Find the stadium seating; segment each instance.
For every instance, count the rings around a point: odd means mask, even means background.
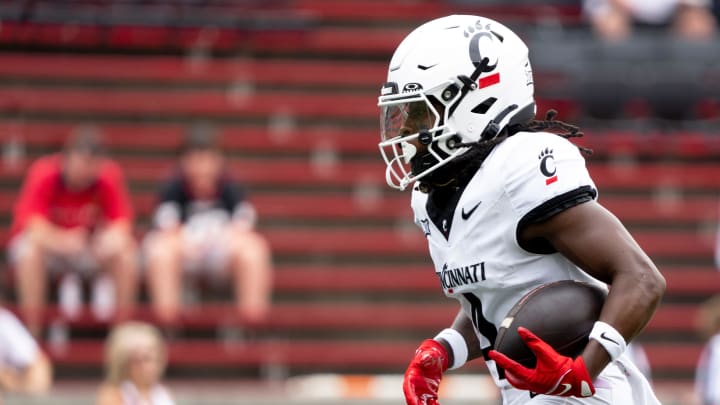
[[[384,186],[384,167],[378,151],[376,92],[384,77],[388,55],[410,25],[447,11],[447,4],[427,0],[377,7],[377,0],[295,0],[253,11],[260,21],[272,23],[270,28],[217,26],[208,34],[201,24],[185,26],[125,26],[104,20],[101,25],[24,22],[8,19],[0,32],[0,46],[13,50],[0,53],[0,217],[7,226],[19,183],[32,159],[57,149],[68,135],[76,131],[97,131],[104,135],[110,152],[125,168],[138,216],[138,238],[148,228],[158,182],[173,172],[176,151],[188,124],[209,121],[217,125],[230,160],[228,172],[247,185],[260,216],[259,228],[270,240],[276,260],[275,303],[270,320],[246,340],[217,341],[216,334],[233,312],[224,292],[211,293],[212,302],[189,307],[182,316],[185,332],[170,343],[170,372],[190,373],[199,366],[241,372],[273,364],[288,369],[289,373],[335,371],[401,372],[418,341],[448,324],[455,312],[454,304],[443,299],[426,252],[426,243],[412,223],[408,194],[393,192]],[[626,223],[641,246],[654,258],[668,281],[667,298],[641,337],[658,380],[688,384],[701,346],[695,330],[697,303],[720,290],[720,277],[711,260],[718,212],[720,137],[697,126],[693,129],[620,123],[604,126],[595,123],[577,143],[595,150],[587,165],[600,190],[600,202]],[[86,312],[71,323],[74,338],[64,346],[47,345],[61,372],[81,368],[98,371],[102,356],[101,338],[107,326]],[[550,107],[559,108],[562,120],[584,119],[584,106],[566,86],[569,72],[540,63],[535,72],[541,113]],[[498,4],[457,7],[531,24],[549,14],[529,2]],[[549,5],[554,20],[573,27],[581,21],[578,6],[559,1]],[[718,104],[710,100],[701,105],[704,119],[718,118]],[[218,2],[214,12],[230,12],[233,2]],[[46,312],[48,324],[60,316],[54,306]],[[137,316],[151,320],[145,301]],[[21,46],[32,46],[36,53],[17,52]],[[209,41],[196,50],[203,35],[211,35]],[[0,239],[8,238],[6,225]]]
[[[384,342],[379,353],[368,349],[368,345],[378,343],[344,336],[349,333],[362,333],[370,330],[377,334],[392,333],[399,330],[409,333],[430,331],[454,316],[458,308],[450,303],[430,304],[369,304],[364,302],[351,304],[310,303],[299,306],[295,304],[277,304],[269,321],[254,331],[262,336],[271,336],[247,341],[229,341],[221,345],[210,339],[172,342],[170,346],[170,365],[219,367],[226,366],[257,366],[269,361],[285,367],[319,371],[329,367],[347,372],[355,372],[373,367],[401,368],[407,361],[408,353],[412,353],[417,342],[411,339]],[[658,342],[651,342],[644,345],[657,369],[672,368],[677,372],[690,373],[694,369],[699,353],[698,345]],[[83,365],[99,367],[101,360],[101,342],[89,339],[68,342],[65,346],[47,345],[48,350],[61,367],[67,365]],[[697,308],[693,305],[674,305],[662,307],[648,327],[648,333],[681,333],[693,327]],[[201,308],[186,310],[182,321],[187,328],[215,330],[218,320],[230,318],[233,310],[229,305],[204,304]],[[89,314],[84,314],[70,324],[77,328],[102,330],[108,325],[96,320]],[[342,353],[362,351],[368,356],[359,359],[357,354]],[[48,321],[55,319],[57,311],[48,311]],[[145,310],[140,318],[152,320]],[[472,369],[482,370],[477,363]],[[409,312],[423,316],[408,316]],[[319,355],[328,348],[326,355]]]
[[[186,2],[180,3],[167,1],[130,3],[121,1],[93,2],[76,1],[62,2],[47,0],[31,2],[28,6],[14,3],[0,9],[0,15],[3,19],[3,29],[0,33],[0,43],[6,46],[67,47],[84,49],[103,48],[108,49],[154,51],[208,49],[224,53],[240,50],[259,52],[284,52],[322,55],[344,53],[375,56],[381,52],[390,52],[406,31],[396,26],[397,22],[412,26],[433,16],[467,12],[479,13],[514,23],[520,26],[548,21],[573,26],[581,24],[580,6],[571,1],[549,2],[542,7],[526,2],[509,5],[498,1],[479,5],[452,4],[427,0],[408,2],[378,4],[376,0],[355,0],[340,3],[327,0],[279,0],[267,2]]]

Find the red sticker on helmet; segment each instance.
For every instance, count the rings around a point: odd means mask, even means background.
[[[480,78],[478,81],[479,88],[485,88],[496,84],[500,82],[500,74],[498,73],[494,73],[494,74],[484,77]]]

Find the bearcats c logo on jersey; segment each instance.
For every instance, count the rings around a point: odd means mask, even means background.
[[[544,148],[538,157],[540,159],[540,163],[539,167],[541,172],[546,178],[546,185],[550,185],[558,180],[556,173],[556,168],[552,149]]]

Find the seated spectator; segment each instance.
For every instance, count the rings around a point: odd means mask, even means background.
[[[710,0],[584,0],[584,9],[591,21],[594,30],[601,38],[612,41],[618,41],[628,38],[632,31],[633,25],[651,27],[670,27],[678,37],[690,40],[707,40],[712,38],[716,30],[716,22],[712,12]]]
[[[27,394],[41,394],[47,392],[52,382],[52,368],[48,357],[44,354],[28,331],[12,313],[0,307],[0,392],[9,392]]]
[[[267,315],[270,303],[272,270],[269,246],[264,238],[253,229],[256,217],[254,208],[247,200],[242,189],[230,179],[224,169],[224,159],[212,133],[203,127],[193,127],[188,133],[185,143],[180,152],[180,160],[177,174],[162,186],[157,207],[154,214],[154,230],[148,235],[144,244],[148,282],[153,309],[159,321],[168,326],[175,325],[178,320],[184,274],[208,276],[213,281],[224,281],[228,275],[234,280],[235,304],[239,318],[247,324],[261,322]]]
[[[99,139],[92,133],[79,133],[69,139],[61,153],[39,158],[30,168],[15,206],[9,251],[9,259],[15,270],[20,310],[31,332],[36,336],[40,333],[46,297],[46,286],[49,274],[76,278],[80,275],[108,275],[114,282],[114,289],[101,288],[93,302],[117,307],[116,315],[120,318],[129,316],[135,300],[137,273],[136,245],[132,235],[132,214],[128,195],[120,167],[103,155]],[[64,289],[79,294],[82,289],[76,285],[74,289]],[[113,294],[117,301],[107,304],[109,294]],[[80,297],[71,297],[63,301],[78,301]],[[61,307],[68,307],[68,302],[61,302]],[[105,308],[97,312],[109,312]]]
[[[704,338],[708,339],[698,364],[696,372],[695,388],[702,405],[720,405],[720,294],[707,301],[701,308],[698,319],[700,331]]]
[[[96,401],[96,405],[174,405],[175,403],[168,389],[160,383],[166,364],[166,351],[165,344],[158,330],[149,324],[138,322],[129,322],[115,327],[110,334],[106,343],[105,354],[106,380],[99,390]]]

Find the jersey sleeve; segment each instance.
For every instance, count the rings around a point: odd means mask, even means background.
[[[247,198],[245,189],[238,184],[227,178],[223,178],[221,181],[220,186],[221,191],[220,196],[223,206],[231,210],[239,204],[247,200]]]
[[[106,162],[101,171],[99,181],[100,188],[99,192],[104,214],[109,221],[124,220],[133,221],[133,213],[128,190],[126,184],[121,168],[113,162]]]
[[[21,188],[20,194],[14,207],[14,222],[13,229],[18,230],[24,228],[30,218],[34,216],[41,216],[47,218],[49,215],[49,209],[52,190],[53,172],[50,168],[50,162],[42,158],[31,166]]]
[[[0,343],[3,346],[1,351],[3,355],[2,361],[3,365],[16,369],[23,370],[32,364],[38,356],[39,348],[37,344],[28,331],[12,313],[4,310],[0,310]]]
[[[153,223],[156,228],[161,229],[169,229],[180,225],[183,221],[182,207],[186,202],[186,197],[183,190],[183,183],[180,177],[176,177],[167,181],[160,187],[160,191],[158,197],[158,204],[153,215]]]
[[[517,146],[504,165],[506,178],[504,190],[517,217],[516,233],[520,232],[525,225],[544,221],[567,209],[597,198],[597,190],[585,165],[585,161],[577,147],[567,140],[555,134],[535,133],[526,135]],[[555,251],[550,245],[530,247],[521,246],[527,250],[538,253],[550,253]]]

